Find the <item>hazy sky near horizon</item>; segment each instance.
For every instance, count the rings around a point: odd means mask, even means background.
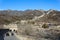
[[[60,0],[0,0],[0,10],[5,10],[9,9],[16,10],[20,10],[33,9],[42,9],[46,10],[51,9],[60,10]]]

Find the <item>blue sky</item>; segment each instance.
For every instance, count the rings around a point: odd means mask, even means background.
[[[9,9],[16,10],[20,10],[33,9],[41,9],[46,10],[51,9],[60,10],[60,0],[0,0],[0,10],[5,10]]]

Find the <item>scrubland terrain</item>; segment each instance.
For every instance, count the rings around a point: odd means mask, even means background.
[[[17,35],[22,36],[22,39],[20,40],[24,39],[25,40],[60,40],[60,11],[54,10],[50,10],[46,11],[42,10],[27,10],[23,11],[11,10],[2,10],[4,11],[0,11],[0,25],[2,24],[2,25],[6,24],[7,25],[11,23],[13,23],[17,24],[18,29],[17,34]],[[1,27],[2,26],[0,26],[0,27]]]

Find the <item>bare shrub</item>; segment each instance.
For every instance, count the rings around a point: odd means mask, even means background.
[[[50,27],[46,24],[43,24],[42,27],[43,28],[47,28]]]

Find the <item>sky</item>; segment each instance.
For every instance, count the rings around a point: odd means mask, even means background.
[[[35,9],[39,10],[40,9],[47,10],[52,9],[56,10],[60,10],[60,0],[0,0],[0,10],[9,10],[7,9],[16,10],[25,10],[30,9],[34,10]]]

